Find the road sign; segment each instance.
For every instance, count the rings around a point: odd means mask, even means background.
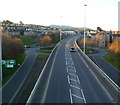
[[[6,61],[4,60],[2,60],[2,65],[5,65],[6,63]]]
[[[16,60],[2,60],[2,65],[5,65],[6,68],[13,68],[14,66],[15,64],[16,66]]]
[[[17,65],[16,64],[16,60],[9,60],[9,64]]]
[[[15,66],[13,65],[8,64],[4,66],[7,68],[13,68]]]

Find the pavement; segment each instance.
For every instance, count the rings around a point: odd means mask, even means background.
[[[28,103],[72,103],[70,104],[77,103],[112,103],[112,99],[109,95],[105,90],[101,84],[96,78],[94,74],[93,74],[88,66],[77,51],[75,52],[70,52],[70,47],[73,46],[74,46],[74,42],[76,37],[72,37],[62,41],[64,42],[60,45],[55,54],[55,56],[51,65],[53,65],[51,67],[47,67],[47,71],[51,70],[50,71],[49,75],[46,78],[48,77],[47,82],[42,81],[45,85],[44,84],[41,91],[41,80],[40,82],[38,81],[29,99]]]
[[[95,62],[108,76],[120,87],[120,71],[116,68],[113,66],[102,57],[103,56],[108,53],[106,49],[97,48],[93,48],[99,51],[98,53],[93,54],[89,54],[87,55],[91,55],[93,58]]]

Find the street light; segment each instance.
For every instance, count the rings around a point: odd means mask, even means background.
[[[60,42],[62,38],[61,26],[60,26]],[[60,15],[60,24],[61,25],[62,15]]]
[[[85,42],[86,36],[85,38],[86,28],[86,8],[87,4],[84,4],[85,8],[85,18],[84,31],[84,54],[85,52]]]

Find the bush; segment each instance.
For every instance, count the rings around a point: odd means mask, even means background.
[[[108,50],[109,50],[115,53],[119,53],[120,55],[120,38],[116,38],[113,42],[114,43],[112,43],[108,46]]]
[[[45,45],[49,45],[52,41],[52,38],[48,35],[46,35],[39,38],[39,44]]]
[[[21,40],[15,37],[12,37],[3,33],[2,34],[2,58],[5,59],[15,59],[19,57],[22,52],[23,54],[24,50],[23,45]]]

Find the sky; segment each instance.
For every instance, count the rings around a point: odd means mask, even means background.
[[[21,21],[25,24],[32,24],[49,26],[50,25],[64,25],[76,27],[85,27],[85,26],[92,29],[96,29],[98,26],[105,30],[110,30],[117,31],[118,29],[118,3],[120,0],[0,0],[0,21],[7,20],[9,20],[16,23],[20,23],[18,22]],[[85,23],[85,15],[86,14],[86,26]],[[86,8],[84,4],[87,4]],[[86,13],[85,10],[85,7],[86,9]]]

